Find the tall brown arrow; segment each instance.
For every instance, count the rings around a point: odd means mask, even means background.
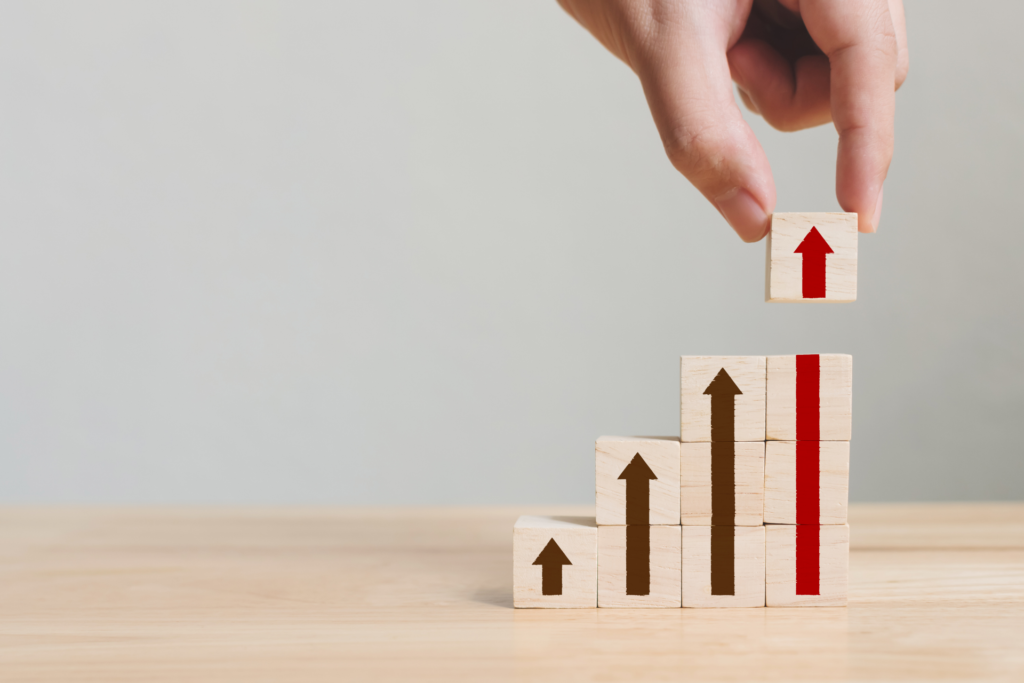
[[[542,565],[542,595],[562,595],[562,567],[572,564],[552,537],[533,563],[533,565]]]
[[[711,396],[711,476],[712,492],[711,547],[711,581],[712,595],[735,595],[734,525],[735,521],[735,396],[743,394],[723,367],[703,393]]]
[[[626,595],[650,595],[650,481],[658,478],[638,452],[618,477],[626,482],[625,520],[626,524]]]

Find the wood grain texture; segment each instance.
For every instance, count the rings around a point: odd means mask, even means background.
[[[844,354],[819,354],[820,375],[819,388],[819,440],[850,441],[852,433],[852,356]],[[767,357],[766,424],[766,440],[796,441],[796,392],[797,376],[795,355]]]
[[[767,302],[851,302],[856,300],[857,290],[857,215],[852,213],[777,213],[773,214],[766,247],[768,265],[767,282],[765,297]],[[804,256],[795,252],[812,228],[816,228],[833,252],[826,257],[826,289],[824,298],[805,298],[802,292]]]
[[[796,524],[796,441],[771,441],[766,443],[764,487],[764,523],[769,524]],[[849,477],[850,442],[842,441],[819,441],[819,524],[835,525],[847,523]]]
[[[677,525],[679,521],[679,479],[680,475],[679,440],[674,437],[627,437],[603,436],[596,441],[596,497],[597,523],[603,525],[621,525],[626,523],[626,481],[619,477],[635,456],[639,454],[658,478],[649,482],[650,524]]]
[[[683,534],[683,607],[705,608],[714,607],[765,607],[765,527],[733,527],[735,562],[735,595],[712,595],[711,584],[711,526],[684,526]]]
[[[681,443],[680,470],[680,504],[682,525],[710,526],[712,519],[711,443]],[[763,523],[765,484],[765,442],[736,442],[735,447],[735,489],[736,512],[732,523],[739,526],[758,526]]]
[[[202,683],[524,681],[754,680],[805,681],[1024,681],[1020,633],[1024,632],[1024,504],[855,505],[850,506],[851,542],[848,608],[733,610],[513,610],[512,605],[512,526],[519,515],[594,515],[594,506],[422,508],[166,509],[0,508],[0,676],[5,682]]]
[[[742,394],[735,396],[735,441],[765,441],[766,358],[762,356],[682,356],[681,362],[681,442],[711,442],[711,396],[704,393],[721,369],[725,369]]]
[[[518,608],[592,608],[597,606],[597,527],[593,517],[571,516],[552,517],[522,516],[517,520],[513,530],[513,605]],[[543,567],[535,564],[538,557],[552,539],[571,564],[560,567],[560,595],[545,595],[543,589]]]
[[[766,525],[766,603],[768,607],[792,607],[805,606],[818,607],[843,606],[847,605],[849,564],[849,525],[820,525],[819,540],[819,595],[796,595],[796,537],[797,527],[793,525]]]
[[[598,526],[598,606],[602,608],[642,607],[651,608],[677,608],[681,606],[681,545],[680,526],[650,526],[650,595],[626,595],[626,540],[627,526]]]

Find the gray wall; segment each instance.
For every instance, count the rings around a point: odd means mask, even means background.
[[[1024,463],[1019,427],[1024,406],[1022,182],[1024,178],[1024,45],[1018,35],[1024,9],[1019,3],[908,2],[912,72],[898,99],[897,145],[880,233],[860,239],[860,301],[850,305],[763,304],[764,245],[744,245],[664,158],[636,79],[548,0],[504,2],[91,2],[0,4],[0,503],[388,503],[589,502],[593,500],[593,438],[602,433],[678,433],[678,355],[849,352],[856,358],[852,498],[856,500],[1023,499]],[[836,136],[831,127],[782,135],[753,120],[775,170],[780,210],[838,210],[833,191]]]

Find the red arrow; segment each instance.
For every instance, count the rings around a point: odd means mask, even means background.
[[[835,253],[814,226],[793,253],[803,254],[802,267],[802,298],[826,298],[826,255]]]

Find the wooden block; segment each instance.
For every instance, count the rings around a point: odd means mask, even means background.
[[[845,606],[847,602],[849,547],[849,525],[770,525],[766,527],[766,599],[768,607],[793,606]]]
[[[596,441],[596,512],[598,525],[648,524],[675,525],[679,523],[679,479],[680,475],[679,440],[673,437],[625,437],[603,436]]]
[[[773,441],[766,444],[765,469],[764,521],[768,524],[801,524],[834,525],[847,523],[850,443],[843,441]]]
[[[767,241],[766,302],[851,302],[856,300],[857,278],[857,213],[774,213]]]
[[[852,433],[852,356],[843,354],[815,354],[809,355],[769,356],[767,360],[766,439],[788,441],[797,440],[850,441]]]
[[[598,607],[681,607],[681,526],[654,526],[630,525],[626,526],[598,526]]]
[[[593,517],[548,517],[522,516],[515,523],[513,535],[513,598],[515,608],[594,608],[597,604],[597,527]]]
[[[681,438],[682,442],[737,441],[765,441],[766,358],[762,356],[682,356],[681,361]]]
[[[683,526],[683,607],[763,607],[765,603],[765,527],[693,526]]]
[[[704,442],[681,444],[680,491],[681,521],[682,525],[760,526],[763,522],[765,482],[765,442]]]

